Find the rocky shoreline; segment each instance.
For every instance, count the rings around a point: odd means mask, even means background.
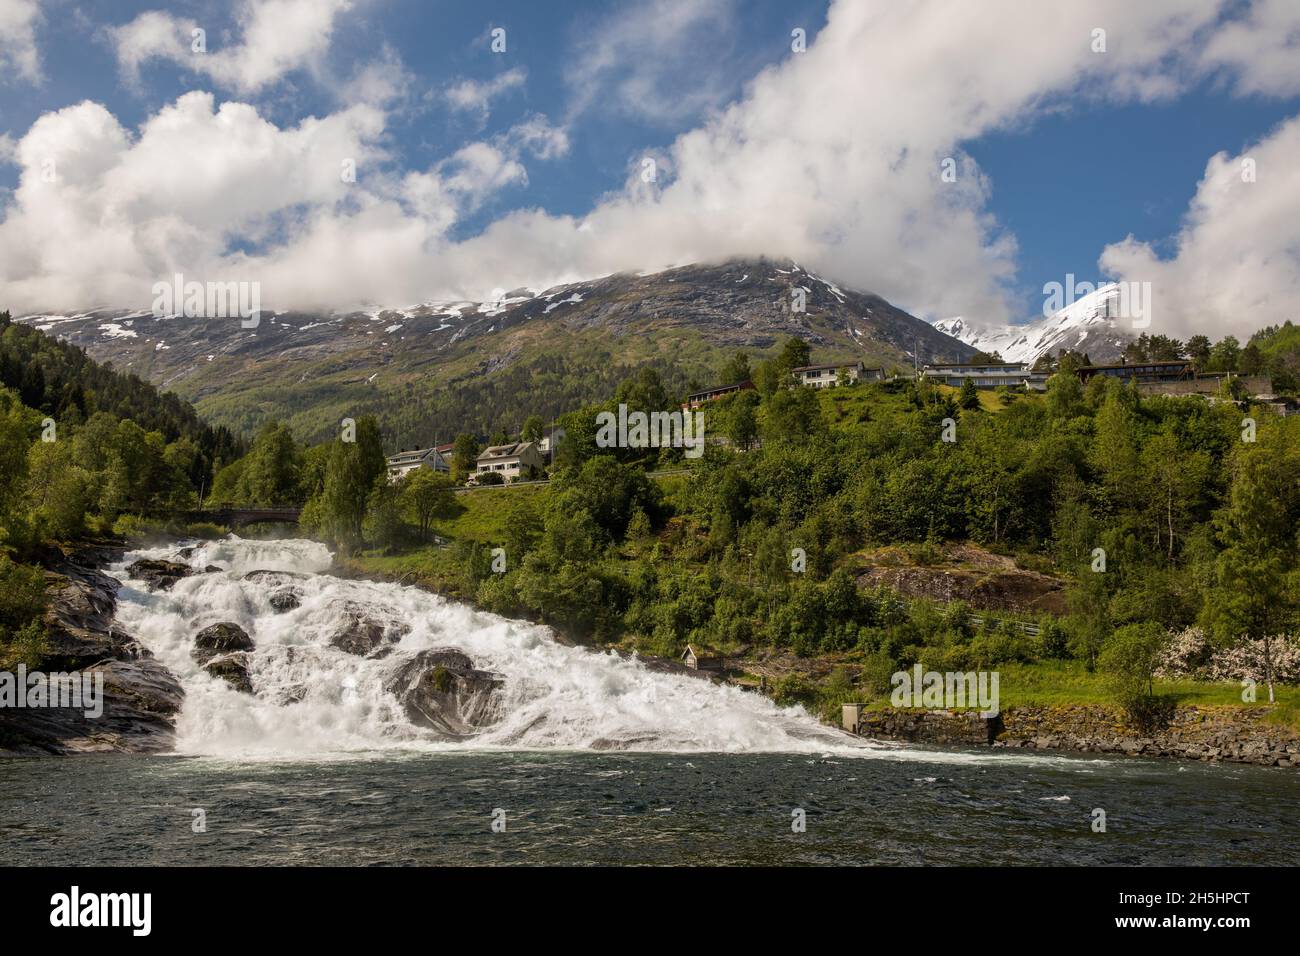
[[[939,745],[989,746],[995,748],[1239,763],[1300,769],[1300,732],[1264,721],[1268,708],[1179,706],[1166,726],[1157,730],[1141,730],[1127,726],[1118,710],[1100,705],[1062,705],[1009,708],[994,718],[985,719],[972,712],[898,710],[864,711],[855,721],[856,732],[867,737]]]
[[[171,750],[174,738],[174,721],[183,701],[183,690],[176,678],[130,635],[113,626],[119,582],[101,571],[104,566],[120,559],[125,550],[120,545],[89,545],[49,554],[44,561],[49,599],[46,612],[47,650],[37,670],[45,674],[79,674],[92,680],[102,674],[103,688],[102,714],[88,717],[84,709],[64,707],[0,708],[0,756],[96,753],[156,753]]]

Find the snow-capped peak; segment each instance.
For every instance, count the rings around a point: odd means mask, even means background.
[[[1056,353],[1065,348],[1085,353],[1096,362],[1114,360],[1133,337],[1126,323],[1116,317],[1120,288],[1112,283],[1100,287],[1045,317],[1019,324],[987,326],[959,316],[933,322],[936,329],[988,354],[996,352],[1006,361],[1032,363],[1045,353]]]

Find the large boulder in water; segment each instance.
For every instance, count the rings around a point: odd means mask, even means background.
[[[194,574],[193,570],[188,564],[158,559],[141,559],[134,562],[125,569],[130,578],[143,580],[149,587],[167,591],[179,580]]]
[[[191,653],[195,660],[201,664],[206,664],[219,655],[240,651],[251,651],[255,646],[253,640],[240,626],[231,622],[220,622],[204,629],[195,636],[195,645]]]
[[[309,575],[297,572],[263,569],[259,569],[243,574],[242,580],[267,586],[275,589],[269,596],[268,600],[275,612],[284,613],[301,606],[301,591],[292,586],[294,581],[307,579]]]
[[[283,588],[271,594],[268,599],[271,606],[277,613],[284,613],[297,608],[301,605],[301,599],[298,592],[291,588]]]
[[[249,671],[249,653],[245,651],[236,651],[231,653],[219,655],[210,659],[204,666],[204,670],[211,675],[225,680],[237,691],[252,694],[253,689]]]
[[[385,683],[385,689],[397,697],[412,723],[435,730],[447,736],[468,736],[494,722],[499,715],[499,700],[496,692],[503,682],[497,675],[475,668],[472,660],[458,648],[438,648],[421,651],[399,667]]]
[[[305,580],[311,576],[305,573],[279,570],[263,569],[258,569],[244,573],[241,580],[267,584],[273,586],[279,586],[295,580]]]
[[[403,635],[409,631],[409,625],[394,621],[381,621],[370,615],[361,607],[348,601],[343,608],[342,619],[329,636],[328,642],[343,651],[360,656],[376,654],[382,655],[388,651],[383,645],[399,641]]]

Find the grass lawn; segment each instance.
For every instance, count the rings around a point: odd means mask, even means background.
[[[498,486],[487,486],[455,496],[459,512],[450,519],[434,521],[434,533],[453,541],[473,541],[481,543],[500,543],[512,506],[527,501],[538,503],[537,496],[550,490],[544,485],[532,485],[512,489]]]
[[[990,412],[999,412],[1005,408],[998,394],[991,389],[976,389],[982,410]],[[944,385],[937,385],[939,393],[945,397],[950,396],[956,397],[961,392],[960,388]]]
[[[999,674],[999,702],[1002,709],[1027,706],[1114,705],[1104,674],[1089,673],[1081,662],[1052,660],[1031,664],[1005,664],[996,668]],[[1240,685],[1233,683],[1201,683],[1190,681],[1157,681],[1155,687],[1157,694],[1174,696],[1180,706],[1213,706],[1268,707],[1267,688],[1261,685],[1257,690],[1258,698],[1254,704],[1242,703]],[[1265,719],[1269,722],[1300,731],[1300,687],[1277,685],[1275,689],[1277,704]],[[871,702],[871,709],[883,709],[889,706],[888,695]]]

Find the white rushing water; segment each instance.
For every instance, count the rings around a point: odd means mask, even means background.
[[[110,570],[125,583],[118,596],[117,623],[151,650],[183,683],[187,698],[177,722],[177,752],[228,757],[292,757],[396,750],[567,749],[597,748],[662,751],[895,753],[840,733],[819,723],[801,708],[781,708],[763,696],[687,676],[654,672],[638,661],[558,644],[548,628],[484,613],[412,587],[341,579],[324,574],[332,559],[325,546],[304,540],[256,541],[232,538],[199,544],[183,560],[178,547],[136,551]],[[470,739],[449,740],[410,722],[398,700],[384,689],[384,681],[421,649],[448,647],[464,650],[477,667],[502,676],[500,719]],[[191,656],[196,632],[223,620],[240,625],[257,644],[249,662],[254,694],[242,693],[202,670]],[[330,646],[329,636],[357,610],[404,633],[391,654],[380,659],[364,658]],[[128,577],[124,567],[138,558],[181,559],[199,571],[212,564],[223,569],[181,579],[169,590],[154,591]],[[274,587],[263,580],[242,580],[246,572],[265,569],[309,574],[291,582],[302,604],[279,614],[269,604]]]

